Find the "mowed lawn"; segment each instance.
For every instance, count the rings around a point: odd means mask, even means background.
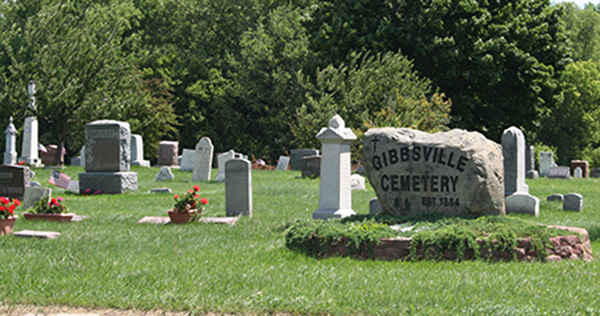
[[[530,262],[497,263],[484,261],[452,262],[391,262],[337,258],[321,260],[292,252],[285,248],[282,227],[290,221],[309,218],[318,205],[319,179],[301,179],[299,171],[252,171],[254,217],[241,218],[235,226],[196,223],[181,225],[136,224],[143,216],[164,216],[173,203],[173,195],[183,193],[193,186],[191,173],[174,170],[175,180],[155,183],[156,168],[133,167],[138,174],[138,192],[118,195],[78,196],[53,186],[53,196],[69,197],[67,204],[76,214],[88,216],[84,221],[65,224],[18,219],[14,230],[39,230],[61,232],[60,238],[55,240],[17,238],[13,236],[0,237],[0,295],[4,304],[68,305],[73,306],[171,310],[188,310],[195,314],[211,312],[257,313],[262,314],[280,312],[309,314],[360,315],[600,315],[600,267],[598,262],[568,261],[552,263]],[[600,251],[600,179],[548,180],[527,180],[531,193],[541,199],[540,218],[518,215],[545,224],[576,226],[588,229],[595,253]],[[209,199],[205,216],[225,216],[224,183],[201,183],[201,196]],[[563,212],[561,203],[544,201],[548,194],[577,192],[584,196],[584,213]],[[353,192],[353,209],[360,214],[368,214],[368,201],[376,195],[368,184],[367,191]],[[50,170],[36,169],[34,179],[46,186]],[[171,187],[173,194],[150,194],[151,188]],[[62,170],[74,179],[84,168],[68,167]]]

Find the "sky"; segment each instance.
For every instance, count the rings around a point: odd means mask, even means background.
[[[564,2],[571,2],[575,3],[578,7],[583,8],[585,4],[592,2],[594,5],[598,5],[600,2],[600,0],[571,0],[567,1],[557,0],[550,0],[552,4],[554,4]]]

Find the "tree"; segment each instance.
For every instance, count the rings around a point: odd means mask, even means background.
[[[311,45],[320,55],[332,51],[344,64],[348,64],[353,53],[369,50],[373,53],[389,51],[399,51],[414,62],[414,68],[422,76],[430,79],[433,85],[452,99],[453,126],[479,131],[498,141],[507,126],[515,125],[525,129],[530,134],[536,131],[540,121],[555,105],[555,98],[558,94],[557,78],[568,61],[567,43],[560,21],[563,9],[549,6],[549,0],[516,0],[498,1],[476,0],[441,0],[423,1],[419,0],[393,1],[356,0],[348,2],[340,0],[325,0],[320,3],[308,27],[311,32]],[[365,8],[369,14],[362,14],[358,7]],[[342,48],[344,53],[336,53],[337,46]],[[374,26],[361,29],[361,24]],[[356,38],[369,38],[362,42]]]
[[[572,56],[575,61],[585,60],[600,61],[600,14],[593,5],[589,4],[583,9],[579,9],[574,3],[565,3],[560,5],[562,5],[566,13],[563,19],[565,23],[566,33],[568,36],[572,50]]]
[[[541,130],[537,136],[544,144],[551,145],[557,148],[558,162],[562,164],[569,164],[572,159],[581,159],[584,151],[592,146],[597,146],[600,141],[600,132],[598,128],[600,121],[600,64],[589,61],[579,61],[568,65],[562,75],[561,80],[563,99],[558,108],[554,110],[550,116],[543,121]]]
[[[8,37],[2,42],[9,59],[8,73],[11,88],[21,92],[31,79],[36,80],[38,105],[34,112],[40,120],[40,126],[50,133],[40,138],[50,137],[61,146],[70,141],[73,152],[83,144],[83,126],[88,122],[103,118],[123,119],[127,111],[152,100],[152,94],[146,89],[135,66],[135,56],[124,52],[123,48],[131,39],[125,36],[138,12],[130,1],[46,1],[37,12],[27,11],[30,15],[25,18],[17,14],[25,1],[11,2],[14,7],[8,7],[16,21],[9,30],[4,30]],[[154,109],[142,120],[167,129],[174,119],[170,108],[160,107]],[[152,120],[151,116],[161,116],[164,121]],[[60,149],[54,161],[58,162]]]
[[[343,117],[348,127],[352,128],[359,136],[369,127],[379,127],[383,124],[392,126],[421,128],[428,132],[446,128],[447,121],[451,103],[441,95],[432,92],[429,80],[419,77],[412,67],[412,63],[398,52],[374,55],[367,54],[355,56],[349,66],[342,65],[335,67],[331,65],[317,73],[315,84],[308,77],[301,81],[307,92],[306,102],[296,111],[296,123],[291,127],[299,147],[312,148],[321,146],[315,136],[320,129],[326,125],[333,115],[338,114]],[[358,146],[353,151],[357,157]]]

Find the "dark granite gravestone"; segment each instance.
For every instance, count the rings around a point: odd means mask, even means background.
[[[310,156],[302,157],[302,167],[301,176],[304,177],[315,177],[315,178],[320,176],[321,160],[321,156],[315,155],[314,156]]]
[[[302,158],[308,156],[312,156],[319,155],[319,150],[315,149],[292,149],[290,152],[290,170],[301,170],[302,168]]]
[[[81,194],[85,194],[89,192],[97,192],[111,194],[121,194],[128,190],[137,191],[137,173],[129,171],[130,167],[131,134],[129,124],[125,122],[110,120],[101,120],[86,124],[85,131],[86,138],[85,151],[85,168],[86,172],[79,174],[79,190]]]
[[[8,165],[0,165],[0,196],[15,198],[20,200],[24,200],[25,191],[25,187],[30,185],[30,171],[28,167]]]

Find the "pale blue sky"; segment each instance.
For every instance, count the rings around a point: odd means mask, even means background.
[[[551,3],[554,4],[564,2],[572,2],[579,6],[577,7],[583,8],[585,4],[592,2],[594,5],[598,5],[599,2],[600,4],[600,0],[581,0],[563,1],[551,0]]]

